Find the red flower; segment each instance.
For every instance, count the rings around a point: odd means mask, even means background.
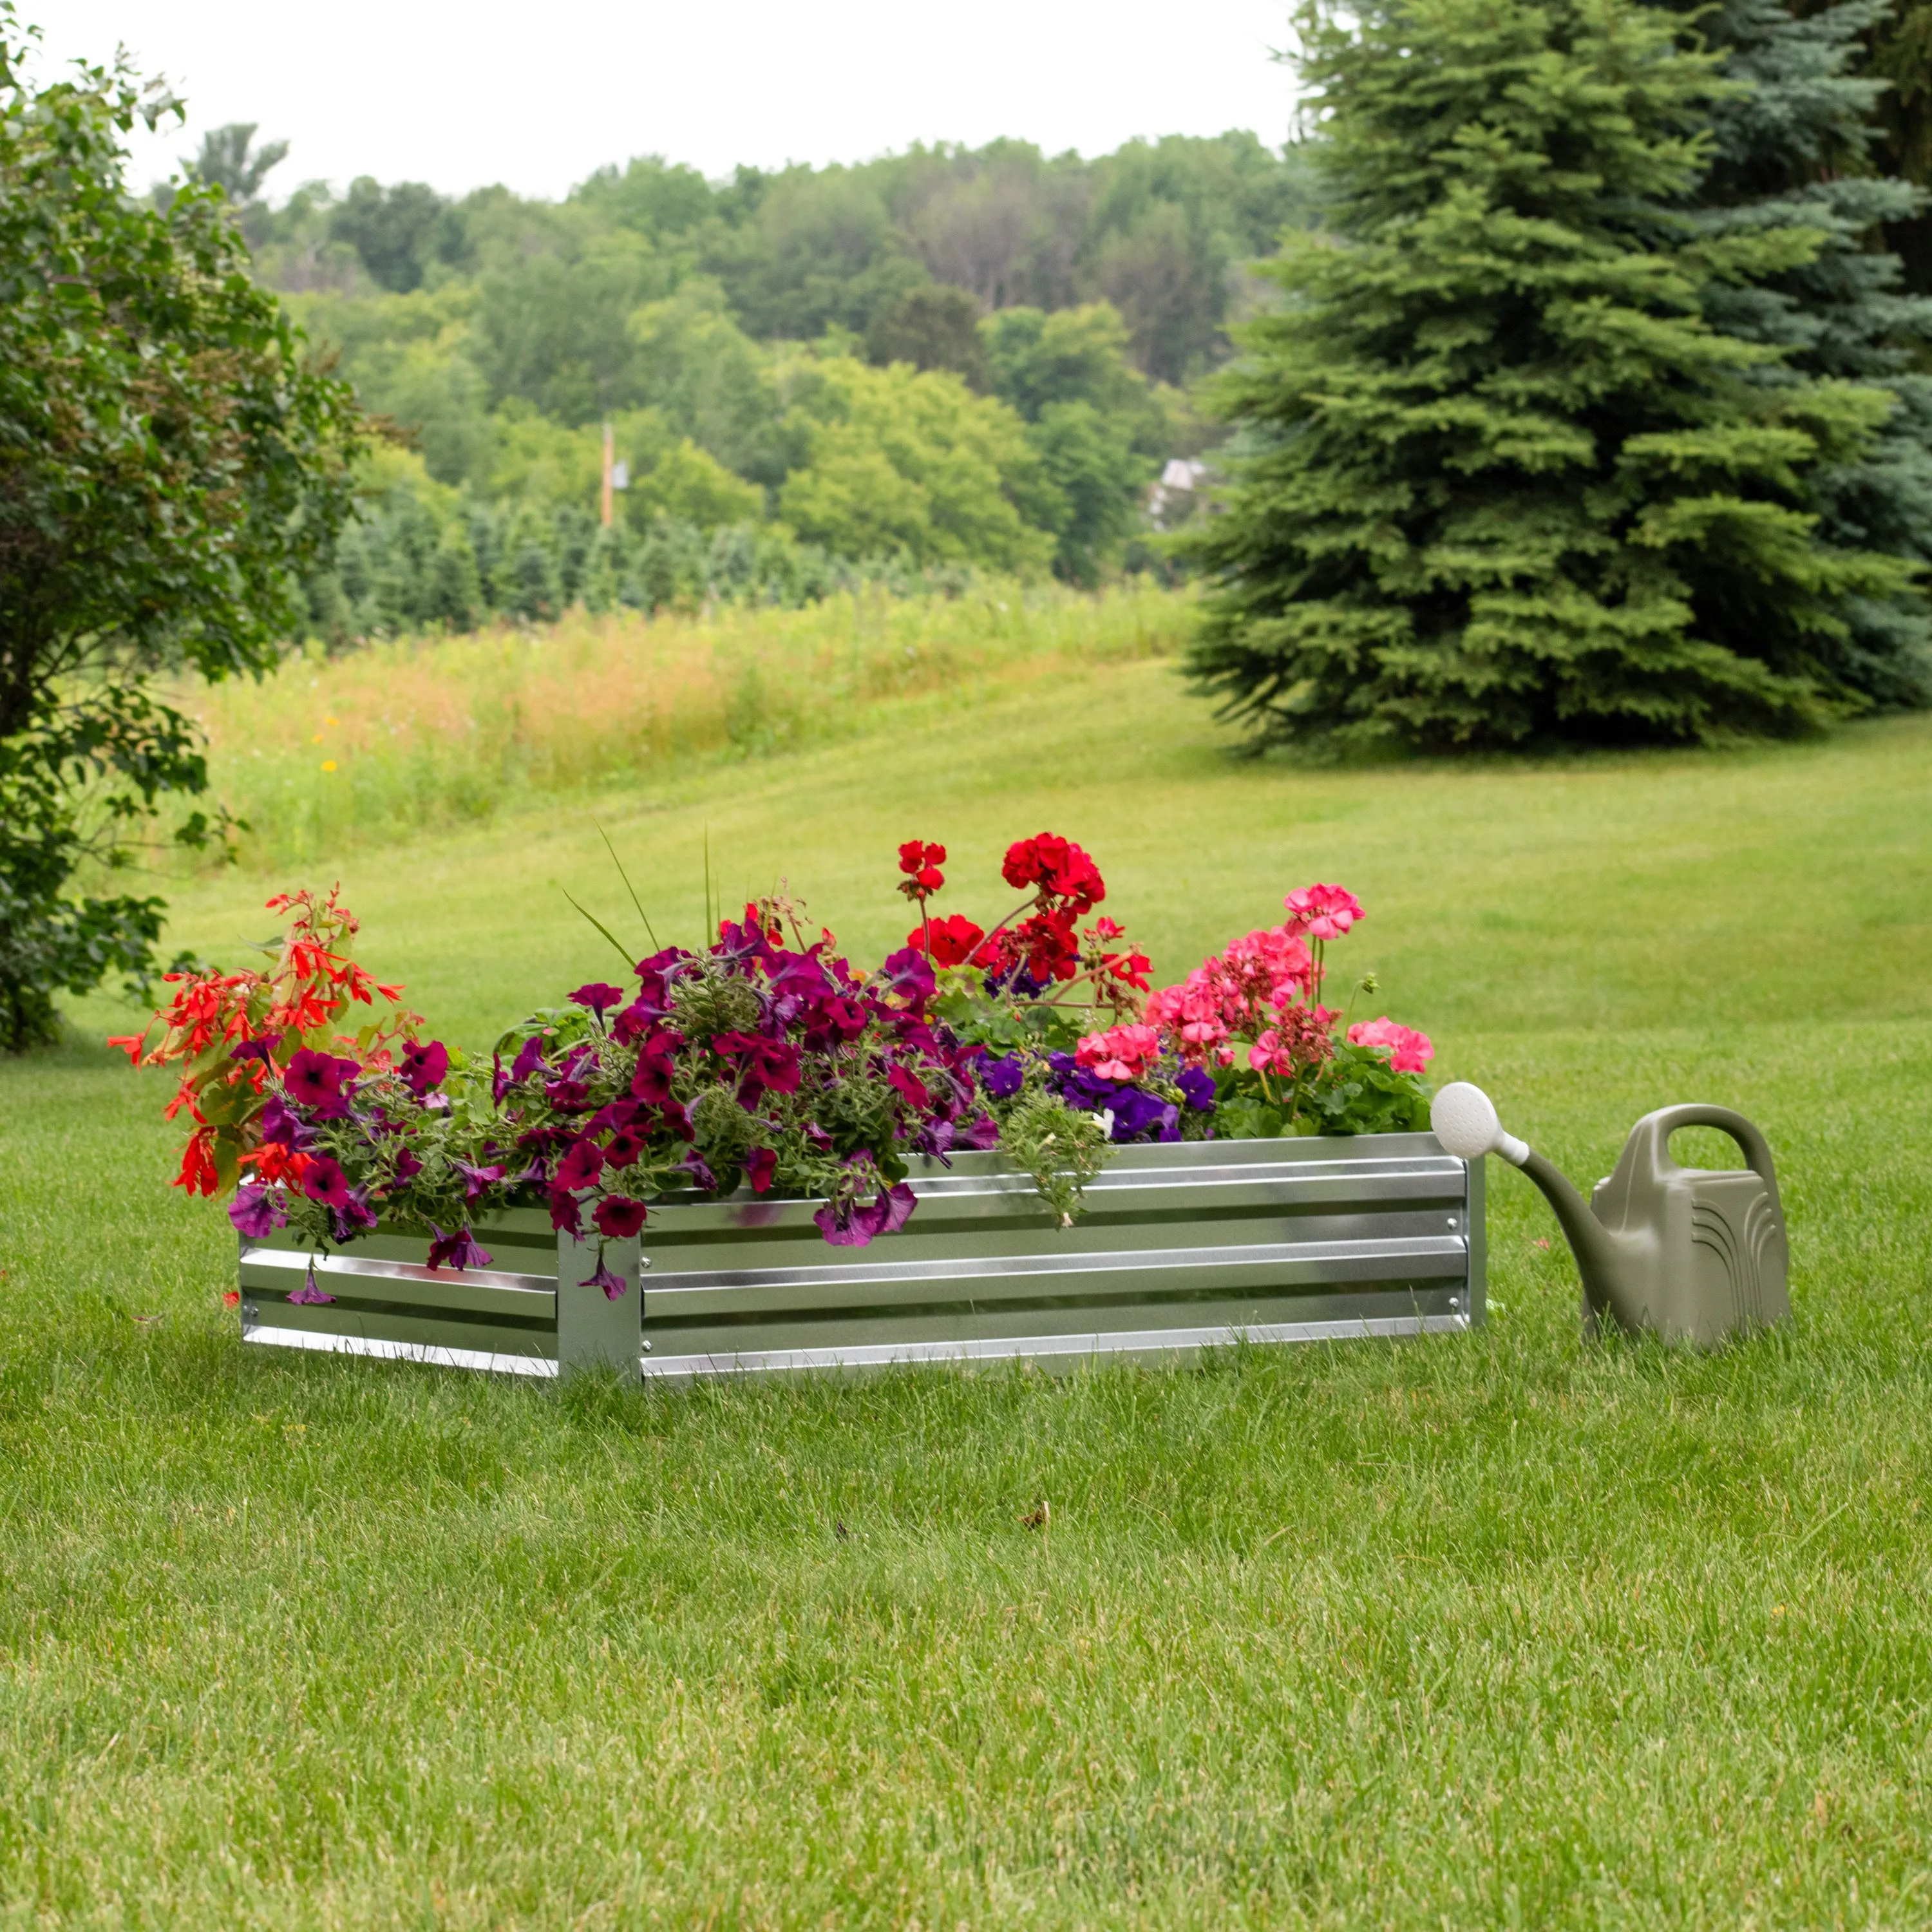
[[[947,851],[943,845],[914,839],[899,847],[899,869],[905,876],[898,889],[913,901],[920,903],[944,886],[944,874],[938,869],[946,861]]]
[[[751,1149],[746,1156],[746,1171],[748,1180],[754,1192],[761,1194],[770,1190],[775,1178],[777,1160],[776,1151],[766,1147]]]
[[[592,1216],[600,1234],[610,1239],[626,1239],[636,1235],[644,1226],[648,1215],[645,1204],[626,1196],[611,1196],[599,1202]]]
[[[608,1166],[620,1169],[634,1165],[644,1149],[644,1139],[632,1128],[626,1127],[613,1134],[603,1150]]]
[[[1078,846],[1054,834],[1043,832],[1034,838],[1016,842],[1007,851],[1002,871],[1007,884],[1022,890],[1029,885],[1037,886],[1043,897],[1068,902],[1065,909],[1076,916],[1083,915],[1106,896],[1105,884],[1092,858]]]
[[[985,937],[982,928],[965,916],[956,914],[931,922],[929,958],[938,967],[958,966],[970,960]],[[928,928],[920,928],[908,934],[908,946],[921,950],[927,950]]]

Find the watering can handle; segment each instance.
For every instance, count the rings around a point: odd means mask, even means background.
[[[1761,1178],[1775,1197],[1777,1190],[1773,1157],[1766,1138],[1750,1120],[1731,1109],[1707,1103],[1685,1103],[1662,1108],[1648,1118],[1661,1152],[1667,1154],[1670,1136],[1679,1128],[1702,1125],[1715,1129],[1732,1138],[1744,1154],[1748,1167]]]

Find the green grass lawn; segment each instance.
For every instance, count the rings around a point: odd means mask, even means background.
[[[622,1394],[242,1350],[220,1299],[234,1256],[220,1210],[172,1196],[164,1084],[82,1043],[0,1070],[0,1925],[1874,1925],[1932,1924],[1932,720],[1876,724],[1820,742],[1738,753],[1320,772],[1226,760],[1205,716],[1160,663],[1099,668],[952,714],[922,701],[858,740],[612,796],[598,808],[666,937],[697,932],[706,842],[729,890],[789,881],[860,958],[904,934],[892,848],[915,833],[952,848],[942,910],[1004,909],[999,850],[1045,826],[1088,844],[1165,979],[1316,878],[1348,884],[1370,911],[1337,959],[1381,977],[1376,1005],[1432,1033],[1442,1077],[1472,1077],[1581,1184],[1606,1171],[1638,1114],[1681,1097],[1736,1105],[1771,1134],[1793,1233],[1793,1328],[1706,1359],[1580,1340],[1575,1275],[1540,1200],[1491,1163],[1491,1325],[1472,1336],[1222,1355],[1192,1370],[952,1373]],[[616,963],[561,889],[628,932],[627,906],[582,805],[344,860],[367,962],[464,1043]],[[275,880],[230,875],[178,890],[176,942],[236,961]],[[102,1000],[76,1012],[90,1039],[129,1018]]]

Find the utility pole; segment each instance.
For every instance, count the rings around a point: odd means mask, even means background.
[[[607,420],[603,425],[602,472],[601,505],[601,524],[607,529],[613,526],[614,510],[614,434],[613,424]]]

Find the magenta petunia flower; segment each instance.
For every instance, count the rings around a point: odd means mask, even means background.
[[[600,1244],[597,1265],[592,1276],[578,1284],[581,1287],[598,1287],[602,1288],[607,1299],[615,1301],[626,1292],[626,1282],[608,1266]]]
[[[566,1153],[556,1172],[554,1186],[558,1190],[574,1192],[593,1186],[601,1175],[605,1157],[596,1143],[586,1138],[576,1140]]]
[[[626,1127],[618,1130],[604,1145],[604,1154],[608,1166],[621,1170],[634,1165],[644,1151],[646,1143],[641,1136],[632,1128]]]
[[[489,1267],[494,1257],[473,1240],[471,1230],[466,1226],[450,1235],[443,1235],[440,1230],[434,1230],[437,1238],[432,1243],[427,1264],[433,1270],[447,1265],[460,1272],[468,1268]]]
[[[347,1178],[339,1162],[329,1155],[310,1155],[306,1164],[301,1183],[304,1193],[310,1198],[333,1208],[346,1205],[351,1192]]]
[[[554,1231],[571,1233],[574,1239],[580,1241],[583,1239],[581,1208],[574,1194],[554,1186],[549,1198],[550,1221]]]
[[[283,1036],[279,1033],[270,1033],[257,1040],[238,1041],[229,1048],[230,1057],[237,1060],[256,1060],[266,1066],[270,1064],[272,1052]]]
[[[402,1078],[421,1099],[440,1084],[449,1071],[450,1058],[447,1049],[441,1042],[409,1042],[397,1070]]]
[[[613,1195],[598,1202],[592,1217],[600,1233],[610,1239],[627,1239],[638,1234],[646,1222],[647,1211],[644,1204],[626,1196]]]
[[[630,1093],[639,1100],[658,1105],[670,1099],[674,1066],[669,1054],[654,1053],[647,1049],[640,1055],[630,1087]]]
[[[906,1068],[895,1062],[887,1066],[887,1077],[892,1087],[915,1108],[923,1109],[931,1106],[932,1095],[928,1088]]]
[[[577,989],[568,996],[572,1002],[586,1007],[601,1017],[604,1012],[621,1003],[625,997],[622,989],[604,982],[590,982]]]
[[[753,1192],[761,1194],[769,1190],[773,1184],[777,1164],[777,1154],[774,1150],[766,1148],[755,1148],[749,1150],[746,1158],[746,1176]]]
[[[310,1107],[325,1107],[338,1099],[341,1093],[344,1063],[334,1056],[304,1047],[294,1054],[283,1073],[284,1090],[297,1104]]]

